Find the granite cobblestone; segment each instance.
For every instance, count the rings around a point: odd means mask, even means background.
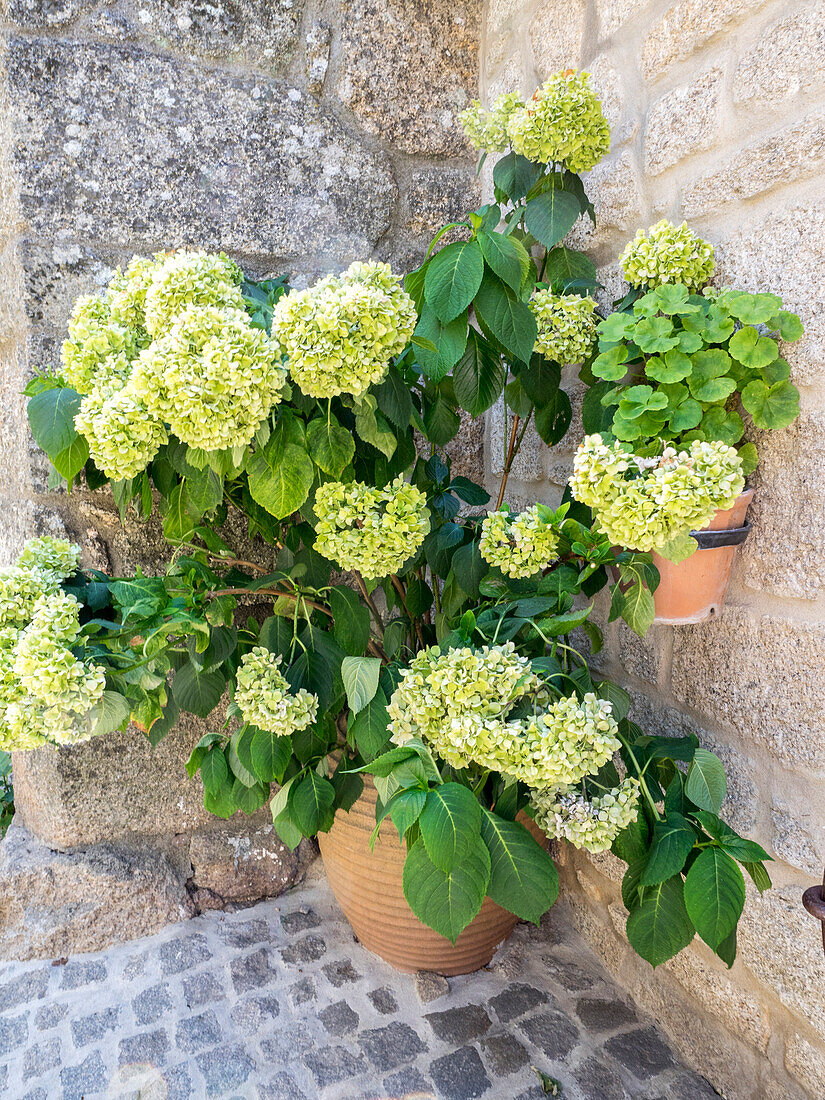
[[[543,1095],[532,1066],[562,1082],[565,1100],[636,1100],[714,1094],[702,1079],[684,1069],[654,1025],[629,1002],[574,931],[562,906],[547,915],[540,930],[522,924],[486,971],[450,979],[398,973],[359,946],[321,878],[300,889],[233,914],[213,912],[95,956],[5,966],[0,974],[0,1095],[18,1100],[212,1100],[386,1100],[415,1095],[417,1100],[539,1100]]]

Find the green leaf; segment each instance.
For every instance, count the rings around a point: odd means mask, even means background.
[[[361,439],[369,443],[382,453],[387,459],[391,459],[397,448],[398,442],[395,434],[386,418],[378,411],[376,398],[371,394],[367,393],[355,399],[356,425],[356,430]]]
[[[399,839],[402,841],[407,831],[418,819],[427,799],[427,791],[416,788],[410,788],[397,792],[392,798],[386,808],[399,834]]]
[[[423,840],[419,838],[408,852],[403,871],[403,888],[406,899],[414,914],[425,924],[454,943],[462,931],[479,912],[488,888],[491,866],[489,851],[481,839],[469,850],[464,860],[450,872],[444,872],[433,863],[427,853]]]
[[[446,872],[450,871],[463,861],[479,840],[482,815],[479,803],[468,787],[449,781],[430,791],[419,821],[421,832],[429,857],[437,867]]]
[[[444,446],[453,439],[460,427],[460,418],[446,397],[439,390],[434,401],[425,400],[423,423],[427,439],[437,446]]]
[[[346,654],[353,656],[363,656],[370,638],[370,613],[363,604],[358,594],[345,585],[335,585],[329,591],[330,609],[333,615],[333,636]]]
[[[728,376],[712,378],[706,382],[698,383],[693,378],[689,379],[690,390],[695,399],[705,404],[726,400],[737,388],[735,380]]]
[[[484,258],[479,244],[474,241],[463,241],[450,244],[436,254],[429,263],[425,280],[425,298],[440,320],[446,323],[452,320],[469,307],[479,288],[484,272]]]
[[[491,856],[491,872],[488,893],[494,902],[520,918],[538,924],[542,915],[555,903],[559,890],[558,874],[552,859],[524,826],[515,821],[509,821],[484,809],[482,813],[481,832]]]
[[[545,267],[545,277],[558,291],[563,293],[569,288],[584,289],[598,286],[595,263],[583,253],[559,245],[548,252]]]
[[[782,340],[790,343],[800,339],[804,332],[804,328],[798,315],[786,310],[780,310],[778,313],[769,323],[772,329],[778,329]]]
[[[656,885],[643,888],[642,903],[628,915],[626,928],[628,939],[635,950],[655,968],[675,955],[692,941],[695,930],[686,909],[682,875],[676,875]]]
[[[657,316],[643,318],[636,323],[633,336],[634,343],[643,351],[647,353],[662,353],[676,347],[679,342],[673,331],[673,322],[667,317]]]
[[[542,166],[535,164],[522,155],[510,152],[496,162],[493,172],[493,179],[495,188],[503,192],[513,204],[519,199],[524,197],[540,177],[543,171]]]
[[[252,761],[251,746],[255,731],[253,727],[246,725],[241,725],[233,734],[226,748],[226,756],[232,775],[241,781],[244,786],[251,787],[258,785],[259,778],[255,773]]]
[[[32,397],[27,406],[28,417],[31,430],[36,442],[50,457],[57,456],[68,450],[76,442],[78,435],[74,423],[74,418],[80,407],[82,396],[73,389],[66,387],[46,389]]]
[[[291,739],[286,736],[278,736],[270,731],[253,728],[251,741],[250,760],[254,772],[262,782],[282,782],[284,774],[291,758],[293,749]]]
[[[335,417],[322,415],[310,421],[307,427],[307,445],[313,460],[324,472],[335,478],[339,477],[344,469],[351,461],[355,453],[355,442],[351,433],[341,426]]]
[[[220,747],[212,747],[206,753],[200,765],[201,778],[208,793],[216,795],[227,779],[229,774],[229,770],[224,752]]]
[[[580,206],[575,197],[569,192],[554,188],[528,201],[525,212],[525,224],[530,233],[542,244],[549,249],[558,244],[568,233],[580,216]]]
[[[478,317],[494,336],[513,356],[524,362],[528,362],[532,354],[537,334],[536,322],[527,305],[505,283],[487,271],[476,294],[475,309]]]
[[[118,692],[110,690],[104,690],[101,698],[89,715],[92,731],[95,736],[106,734],[124,727],[130,716],[130,706],[127,700]]]
[[[199,515],[203,515],[214,510],[221,503],[223,496],[223,478],[208,467],[202,470],[192,469],[186,476],[186,490],[188,499],[195,512]]]
[[[481,230],[478,234],[477,239],[486,262],[499,278],[516,292],[520,291],[523,275],[524,256],[522,254],[527,252],[521,242],[497,232]]]
[[[356,714],[350,716],[349,727],[349,735],[355,742],[362,757],[367,761],[372,759],[387,745],[389,716],[387,710],[387,698],[380,686],[373,698]]]
[[[745,898],[745,886],[742,872],[731,857],[719,848],[712,847],[704,850],[692,865],[685,878],[684,894],[687,911],[699,935],[714,950],[735,929],[744,906]]]
[[[652,846],[647,864],[641,876],[641,884],[645,886],[657,884],[681,872],[696,840],[696,834],[688,820],[679,813],[670,812],[665,820],[657,821],[654,826]]]
[[[640,637],[644,636],[654,621],[655,615],[655,606],[653,594],[638,580],[633,584],[622,594],[620,615],[630,629]]]
[[[685,431],[695,427],[701,422],[703,410],[700,404],[692,398],[689,397],[679,403],[675,411],[668,419],[673,432]]]
[[[283,519],[299,509],[306,500],[314,479],[314,469],[312,461],[304,448],[290,443],[282,448],[273,434],[264,448],[251,454],[247,461],[247,473],[250,494],[254,500],[276,519]]]
[[[703,417],[701,423],[701,429],[708,439],[719,440],[733,446],[741,439],[744,432],[744,424],[738,413],[717,406],[710,409]]]
[[[349,706],[351,711],[356,714],[372,700],[378,689],[381,660],[377,658],[358,656],[347,656],[342,660],[341,673]]]
[[[193,513],[188,496],[187,480],[185,479],[175,486],[166,503],[162,527],[165,538],[172,542],[188,541],[193,534],[199,516]]]
[[[758,468],[758,452],[756,446],[752,442],[744,444],[739,450],[738,454],[742,464],[742,473],[746,478]]]
[[[685,791],[688,798],[701,809],[717,813],[723,803],[727,789],[724,767],[720,759],[709,751],[701,748],[696,751],[687,776]]]
[[[647,377],[664,384],[670,384],[678,382],[688,377],[692,369],[691,359],[680,350],[675,348],[666,352],[663,358],[659,356],[652,357],[645,363],[645,372]]]
[[[232,800],[237,809],[247,815],[251,815],[263,806],[267,799],[269,788],[261,783],[256,783],[250,786],[245,784],[238,776],[232,788]]]
[[[782,302],[778,296],[769,293],[755,294],[744,291],[726,290],[720,297],[720,303],[735,317],[747,325],[761,324],[769,321],[774,317]]]
[[[754,863],[744,863],[743,865],[754,883],[761,894],[771,887],[772,883],[769,875],[767,871],[761,863],[758,862]]]
[[[433,344],[436,350],[430,351],[420,347],[416,347],[416,360],[427,377],[437,382],[447,375],[464,354],[468,339],[468,322],[466,313],[462,312],[448,323],[441,322],[432,308],[426,303],[423,308],[414,334],[424,338]]]
[[[466,348],[453,369],[453,382],[456,399],[462,408],[466,409],[472,416],[478,416],[492,406],[500,395],[506,379],[506,369],[500,356],[476,329],[470,328],[467,338]]]
[[[335,798],[335,790],[331,782],[311,769],[297,786],[289,801],[289,808],[295,823],[305,836],[312,836],[319,832],[327,832],[332,825],[334,816],[333,806]]]
[[[600,353],[593,362],[591,368],[592,372],[595,376],[612,382],[621,380],[627,372],[627,365],[630,355],[629,349],[623,344],[619,344]]]
[[[181,710],[194,714],[202,718],[208,717],[218,704],[224,691],[226,682],[223,672],[216,670],[201,671],[189,661],[176,674],[172,683],[172,693]]]
[[[744,365],[756,369],[762,369],[778,357],[778,346],[775,340],[760,335],[755,328],[748,326],[740,329],[731,337],[728,346],[730,354]]]
[[[480,554],[479,541],[475,540],[457,549],[452,560],[452,567],[463,591],[475,599],[479,596],[479,585],[481,581],[490,571],[490,566]]]
[[[678,564],[690,557],[695,553],[698,547],[697,541],[685,531],[673,537],[658,550],[660,556],[673,563]]]
[[[65,449],[51,457],[52,464],[59,474],[70,483],[74,478],[84,467],[89,457],[89,448],[85,437],[78,434],[74,441]]]
[[[395,427],[403,431],[409,426],[413,410],[413,406],[409,388],[395,367],[391,367],[381,385],[372,389],[378,403],[378,407]]]
[[[799,392],[789,381],[781,381],[769,387],[761,380],[754,380],[745,387],[741,396],[743,406],[751,415],[756,426],[761,429],[778,429],[788,426],[799,414]]]

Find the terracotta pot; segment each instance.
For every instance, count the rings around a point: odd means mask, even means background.
[[[432,971],[448,976],[473,972],[490,962],[498,946],[512,934],[518,919],[486,897],[479,913],[460,935],[455,945],[419,921],[410,909],[403,894],[402,875],[405,853],[394,825],[388,817],[382,822],[374,850],[370,852],[369,839],[375,827],[376,792],[370,777],[365,775],[364,791],[348,813],[338,810],[331,831],[317,835],[327,876],[336,899],[361,944],[397,969],[405,972]],[[538,828],[530,822],[535,836]]]
[[[653,560],[660,573],[660,583],[654,595],[655,611],[655,622],[674,625],[700,622],[719,612],[724,602],[737,545],[746,537],[749,529],[745,525],[745,518],[754,490],[748,489],[741,494],[731,509],[717,512],[710,524],[700,532],[692,532],[699,540],[700,546],[691,557],[678,564],[669,561],[654,553]],[[725,542],[729,544],[703,547],[701,535],[705,532],[717,532],[730,531],[730,537],[710,538],[703,541]]]

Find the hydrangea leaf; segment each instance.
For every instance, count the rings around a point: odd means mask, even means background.
[[[568,233],[580,216],[580,206],[575,197],[569,192],[554,188],[528,201],[525,212],[525,224],[529,232],[542,244],[549,249],[558,244]]]
[[[341,426],[335,417],[330,414],[314,418],[307,426],[307,442],[310,453],[317,466],[332,477],[339,477],[345,468],[351,461],[355,453],[355,442],[351,433]]]
[[[522,824],[504,819],[484,809],[482,813],[481,832],[491,856],[491,872],[488,894],[498,905],[522,919],[538,924],[542,915],[556,902],[559,890],[558,874],[551,857]]]
[[[486,262],[499,278],[516,292],[520,291],[523,275],[522,258],[519,250],[524,251],[524,246],[513,238],[494,231],[479,231],[477,239]]]
[[[430,341],[436,350],[431,351],[421,346],[416,347],[416,360],[426,376],[436,382],[440,381],[460,359],[467,345],[468,333],[467,313],[463,311],[448,323],[442,322],[432,308],[425,303],[414,334]]]
[[[505,283],[487,271],[482,281],[475,299],[474,307],[479,318],[503,347],[522,362],[529,362],[536,341],[537,329],[535,320],[527,305]]]
[[[348,656],[343,659],[341,666],[341,673],[350,709],[356,715],[377,694],[381,662],[379,658],[356,656]]]
[[[465,349],[453,368],[453,382],[456,398],[460,405],[473,416],[479,416],[494,404],[500,394],[506,379],[506,370],[500,356],[478,331],[471,327],[467,336]]]
[[[306,500],[314,479],[314,466],[306,450],[291,443],[282,449],[274,443],[274,435],[267,446],[250,455],[247,465],[248,484],[251,497],[276,519],[282,519],[297,511]]]
[[[422,922],[454,943],[462,931],[478,913],[486,895],[490,878],[491,864],[489,851],[479,835],[477,842],[470,849],[461,863],[449,872],[444,872],[434,864],[427,853],[423,840],[419,838],[409,850],[405,861],[402,880],[405,897],[411,909]]]
[[[693,555],[698,547],[696,540],[690,536],[686,531],[671,538],[658,550],[660,556],[676,564],[680,563]]]
[[[250,761],[252,769],[261,782],[281,782],[292,755],[292,742],[288,736],[280,736],[271,731],[248,727],[252,732],[250,744]]]
[[[653,841],[647,864],[641,876],[640,882],[644,886],[655,885],[681,872],[688,855],[692,850],[697,838],[696,832],[688,820],[679,813],[670,811],[667,818],[656,822],[653,831]]]
[[[694,939],[695,930],[686,908],[682,875],[675,875],[660,883],[644,888],[640,905],[629,914],[626,927],[628,939],[635,950],[655,968],[674,956]]]
[[[484,260],[482,250],[476,241],[461,241],[449,244],[435,255],[428,266],[425,281],[425,299],[440,320],[445,323],[452,321],[470,305],[479,289],[484,273]]]
[[[723,764],[716,755],[706,749],[697,749],[688,772],[685,788],[686,795],[699,808],[717,814],[726,795],[727,785]]]
[[[718,847],[711,847],[704,850],[692,865],[686,876],[684,886],[684,898],[687,912],[699,935],[714,950],[735,929],[743,909],[746,895],[743,874],[731,856]]]
[[[330,781],[324,777],[318,775],[314,770],[310,770],[294,789],[289,801],[290,812],[297,826],[305,836],[312,836],[319,832],[326,832],[331,827],[334,815],[333,806],[335,799],[335,790]]]
[[[481,808],[473,792],[468,788],[459,783],[447,782],[430,791],[419,819],[421,833],[429,858],[442,871],[449,872],[462,863],[476,845],[480,835],[482,815]]]

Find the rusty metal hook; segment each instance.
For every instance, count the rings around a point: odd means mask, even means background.
[[[804,892],[802,900],[805,908],[811,915],[822,922],[823,949],[825,952],[825,878],[823,878],[823,883],[822,887],[816,886],[811,887]]]

